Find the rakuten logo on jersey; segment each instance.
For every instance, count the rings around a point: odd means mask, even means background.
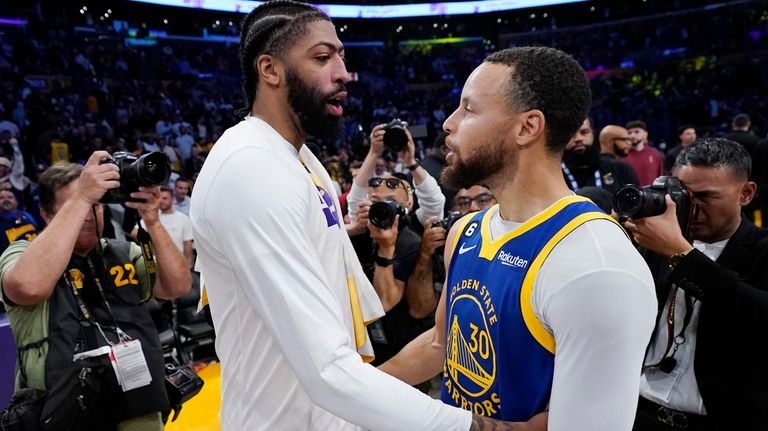
[[[523,269],[527,268],[528,264],[528,261],[519,257],[506,252],[502,250],[498,255],[498,259],[503,265],[510,266]]]

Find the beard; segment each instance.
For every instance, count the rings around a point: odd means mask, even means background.
[[[587,168],[591,169],[596,168],[599,164],[600,157],[599,146],[592,144],[584,149],[583,151],[569,150],[565,150],[562,157],[562,161],[571,169],[583,169]]]
[[[296,73],[289,70],[286,74],[286,82],[288,90],[288,103],[297,116],[301,127],[306,134],[324,140],[334,140],[341,135],[341,119],[328,113],[326,107],[326,101],[338,93],[345,90],[343,85],[338,89],[329,93],[323,93],[318,89],[309,87]]]
[[[452,189],[457,190],[464,188],[469,188],[474,185],[484,184],[488,187],[492,187],[492,182],[491,178],[497,175],[510,162],[507,158],[498,156],[508,151],[504,146],[504,141],[500,138],[488,140],[486,144],[476,150],[472,158],[461,160],[458,153],[455,153],[451,161],[441,173],[441,180],[444,185]]]
[[[620,158],[626,157],[629,153],[630,149],[629,148],[625,149],[615,144],[614,145],[614,151],[616,155]]]

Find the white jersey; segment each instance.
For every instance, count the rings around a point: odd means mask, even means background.
[[[344,259],[344,225],[321,187],[314,185],[295,148],[265,122],[251,117],[226,131],[210,153],[197,180],[190,213],[198,250],[198,264],[205,282],[217,336],[216,347],[222,366],[222,429],[227,431],[254,430],[410,430],[468,430],[471,419],[469,412],[451,408],[363,362],[356,348]]]

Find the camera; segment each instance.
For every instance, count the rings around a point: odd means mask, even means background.
[[[407,123],[397,118],[395,118],[385,125],[384,128],[385,133],[383,138],[385,147],[391,150],[392,152],[397,153],[405,149],[408,143],[408,137],[405,131]]]
[[[432,227],[438,227],[443,228],[448,232],[452,226],[457,220],[461,218],[461,213],[457,211],[449,211],[447,217],[443,219],[435,221],[432,225]]]
[[[691,198],[691,194],[682,184],[678,178],[670,176],[662,176],[655,179],[651,186],[643,187],[628,184],[616,192],[613,198],[613,208],[623,221],[629,218],[641,218],[655,216],[662,214],[666,211],[665,195],[669,194],[677,207],[676,213],[682,233],[686,238],[690,238],[690,229],[691,221],[697,216],[698,208]]]
[[[137,157],[133,154],[128,152],[115,152],[112,157],[103,159],[99,164],[111,163],[118,166],[120,177],[120,187],[108,190],[99,202],[106,203],[120,203],[130,201],[142,201],[130,197],[131,193],[138,191],[139,186],[152,187],[167,183],[171,173],[170,161],[166,155],[160,152],[153,152]]]
[[[389,229],[394,223],[395,217],[400,216],[400,221],[399,228],[403,228],[405,225],[404,220],[407,214],[407,211],[405,207],[391,198],[389,198],[384,201],[376,202],[371,205],[368,213],[370,222],[375,226],[381,229]]]

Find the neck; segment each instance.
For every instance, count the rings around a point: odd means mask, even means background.
[[[257,97],[252,107],[251,115],[259,118],[267,123],[280,134],[283,138],[294,146],[299,152],[307,136],[292,109],[274,109],[274,107],[282,106],[287,108],[288,104],[286,100],[273,97],[264,96],[264,98]]]
[[[170,207],[170,208],[162,210],[161,211],[162,214],[172,214],[174,211],[172,207]]]
[[[522,158],[518,160],[518,164],[500,177],[489,181],[493,194],[499,204],[499,211],[503,220],[517,222],[524,222],[562,198],[572,194],[564,181],[559,158],[541,155],[539,160],[545,161],[533,162]]]
[[[634,151],[641,151],[643,150],[645,146],[645,142],[639,142],[638,144],[632,147]]]

